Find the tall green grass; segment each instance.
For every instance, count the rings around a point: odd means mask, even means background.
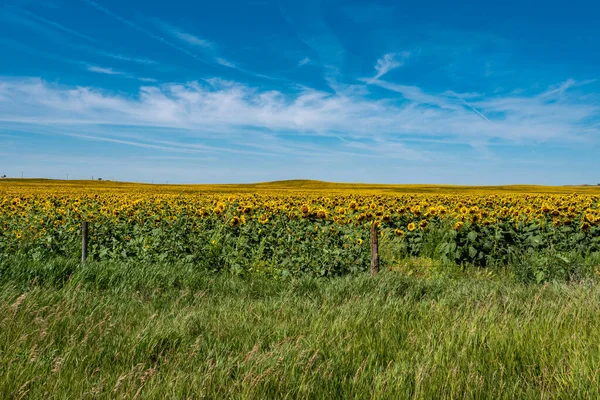
[[[598,398],[600,394],[598,367],[600,363],[600,288],[590,281],[538,285],[517,283],[506,274],[490,275],[421,263],[405,264],[406,270],[416,270],[415,276],[389,271],[374,277],[364,274],[328,279],[309,277],[283,280],[210,274],[187,264],[76,263],[59,259],[45,263],[13,259],[0,265],[0,398],[157,398],[491,398]]]

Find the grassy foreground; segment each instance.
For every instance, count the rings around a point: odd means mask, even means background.
[[[594,283],[523,285],[502,277],[439,271],[412,277],[394,271],[372,277],[366,274],[328,279],[305,278],[281,281],[258,277],[240,278],[197,271],[187,264],[167,265],[90,264],[82,267],[71,261],[40,263],[13,260],[0,264],[0,398],[259,398],[598,398],[600,391],[598,368],[600,361],[600,288]]]

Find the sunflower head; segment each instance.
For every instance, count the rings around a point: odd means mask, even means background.
[[[394,231],[394,235],[400,237],[404,236],[405,233],[406,232],[400,229],[396,228]]]
[[[453,226],[453,230],[458,231],[459,231],[463,228],[464,224],[465,223],[461,221],[457,221]]]
[[[591,213],[586,213],[585,216],[585,218],[589,223],[594,224],[596,221],[596,217]]]
[[[409,223],[407,227],[408,231],[412,232],[413,231],[416,229],[416,224],[414,222],[410,222],[412,223]]]
[[[235,216],[230,220],[229,225],[232,227],[238,227],[241,223],[241,221],[239,217]]]
[[[562,221],[558,218],[554,217],[552,222],[553,226],[556,226],[554,227],[560,226]]]
[[[591,230],[591,225],[587,222],[583,222],[580,226],[581,231],[585,232],[589,232],[590,228]]]
[[[419,221],[419,228],[424,230],[425,229],[428,227],[429,223],[426,219]]]

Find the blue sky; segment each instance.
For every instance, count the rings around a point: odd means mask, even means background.
[[[246,0],[242,1],[2,0],[0,12],[0,175],[80,179],[99,177],[118,180],[179,183],[250,182],[302,178],[352,182],[477,184],[563,184],[600,182],[600,30],[598,1],[435,1],[427,2]]]

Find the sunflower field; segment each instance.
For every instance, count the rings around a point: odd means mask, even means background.
[[[448,263],[481,267],[502,267],[531,254],[553,254],[555,262],[572,265],[565,273],[573,274],[573,259],[600,255],[600,191],[571,189],[551,190],[535,189],[434,188],[354,185],[324,186],[307,183],[301,185],[195,186],[117,184],[108,182],[7,181],[0,183],[0,260],[19,255],[41,260],[59,257],[79,257],[81,253],[80,225],[83,220],[89,222],[89,256],[95,260],[137,260],[145,262],[163,262],[182,261],[210,270],[226,270],[235,274],[257,273],[275,276],[311,274],[319,276],[331,276],[368,270],[370,260],[369,236],[371,224],[378,224],[383,267],[392,268],[395,261],[404,257],[426,257]],[[540,282],[548,275],[547,266],[541,266],[533,273]]]

